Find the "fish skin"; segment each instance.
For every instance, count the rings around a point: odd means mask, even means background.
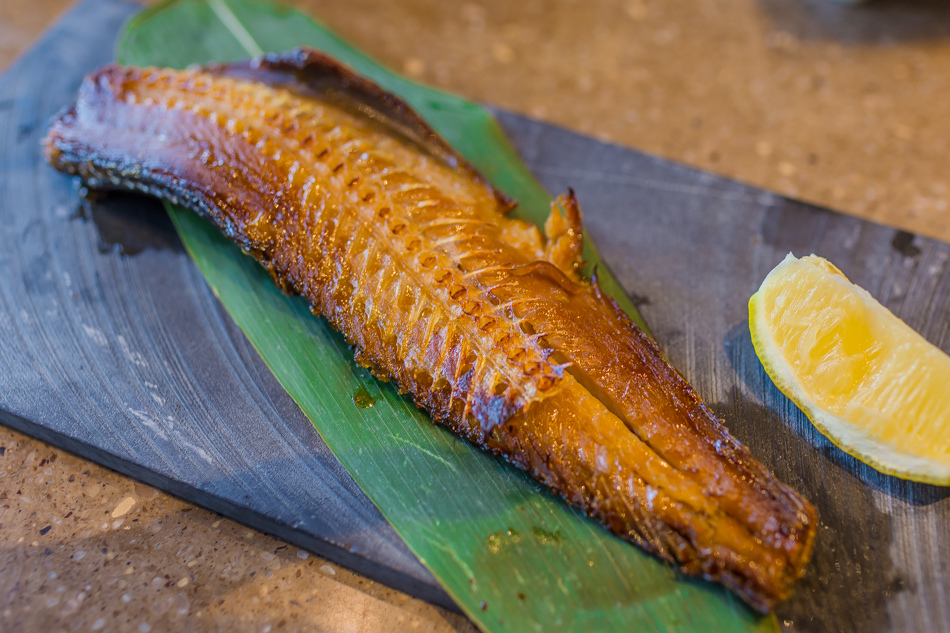
[[[810,557],[816,524],[814,507],[761,466],[732,436],[649,339],[596,284],[580,277],[582,234],[580,211],[572,191],[554,202],[544,238],[535,226],[506,216],[514,202],[493,188],[404,102],[326,56],[309,48],[253,60],[178,71],[109,65],[86,78],[76,103],[55,120],[45,140],[46,156],[55,167],[80,176],[89,187],[137,190],[188,206],[208,218],[264,266],[285,291],[302,295],[353,345],[357,362],[396,384],[433,417],[464,438],[512,462],[620,535],[690,574],[722,582],[761,612],[787,597]]]

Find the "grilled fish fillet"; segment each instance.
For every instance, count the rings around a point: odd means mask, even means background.
[[[788,596],[810,557],[816,522],[813,506],[766,470],[737,442],[657,348],[597,285],[580,277],[581,215],[572,193],[555,201],[543,236],[536,226],[505,216],[514,203],[493,188],[402,101],[319,52],[301,49],[241,63],[180,71],[110,65],[85,78],[76,103],[55,120],[44,143],[47,157],[56,168],[81,176],[89,187],[139,190],[187,206],[208,218],[266,268],[285,291],[300,294],[352,344],[357,361],[383,380],[392,380],[435,419],[461,436],[515,464],[619,535],[689,574],[721,582],[758,610],[766,611]]]

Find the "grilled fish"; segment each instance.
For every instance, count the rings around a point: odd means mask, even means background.
[[[690,574],[721,582],[763,613],[787,597],[810,557],[816,522],[813,506],[760,465],[731,435],[655,345],[592,280],[581,277],[582,216],[572,192],[557,199],[543,233],[534,225],[506,216],[515,203],[493,188],[404,102],[316,50],[300,49],[239,63],[181,70],[108,66],[85,78],[75,104],[56,118],[45,140],[46,157],[56,168],[80,176],[90,188],[137,190],[182,204],[205,216],[265,267],[284,291],[300,294],[348,340],[358,362],[383,380],[391,380],[437,421],[469,441],[513,463],[620,536]]]

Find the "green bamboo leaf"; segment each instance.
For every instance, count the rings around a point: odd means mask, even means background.
[[[356,366],[342,337],[310,313],[303,300],[282,295],[264,270],[206,222],[183,208],[167,205],[184,244],[220,300],[356,482],[470,618],[486,631],[762,631],[778,629],[774,617],[760,618],[730,593],[717,586],[678,577],[672,569],[618,539],[544,490],[526,476],[433,425],[412,403]],[[171,0],[143,12],[128,24],[119,44],[118,58],[126,64],[183,67],[190,64],[232,60],[306,44],[322,49],[406,99],[497,186],[521,202],[516,213],[537,223],[545,219],[550,198],[526,169],[489,113],[476,104],[418,85],[393,74],[299,12],[258,0]],[[584,258],[600,267],[602,284],[638,320],[634,308],[588,242]],[[376,405],[360,409],[352,400],[357,391]]]

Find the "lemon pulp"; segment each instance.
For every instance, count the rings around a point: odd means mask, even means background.
[[[950,484],[950,357],[910,328],[861,288],[853,284],[827,260],[814,256],[797,259],[791,254],[770,273],[750,301],[750,329],[755,350],[774,383],[803,410],[817,428],[843,450],[883,472],[908,479],[944,485]]]

